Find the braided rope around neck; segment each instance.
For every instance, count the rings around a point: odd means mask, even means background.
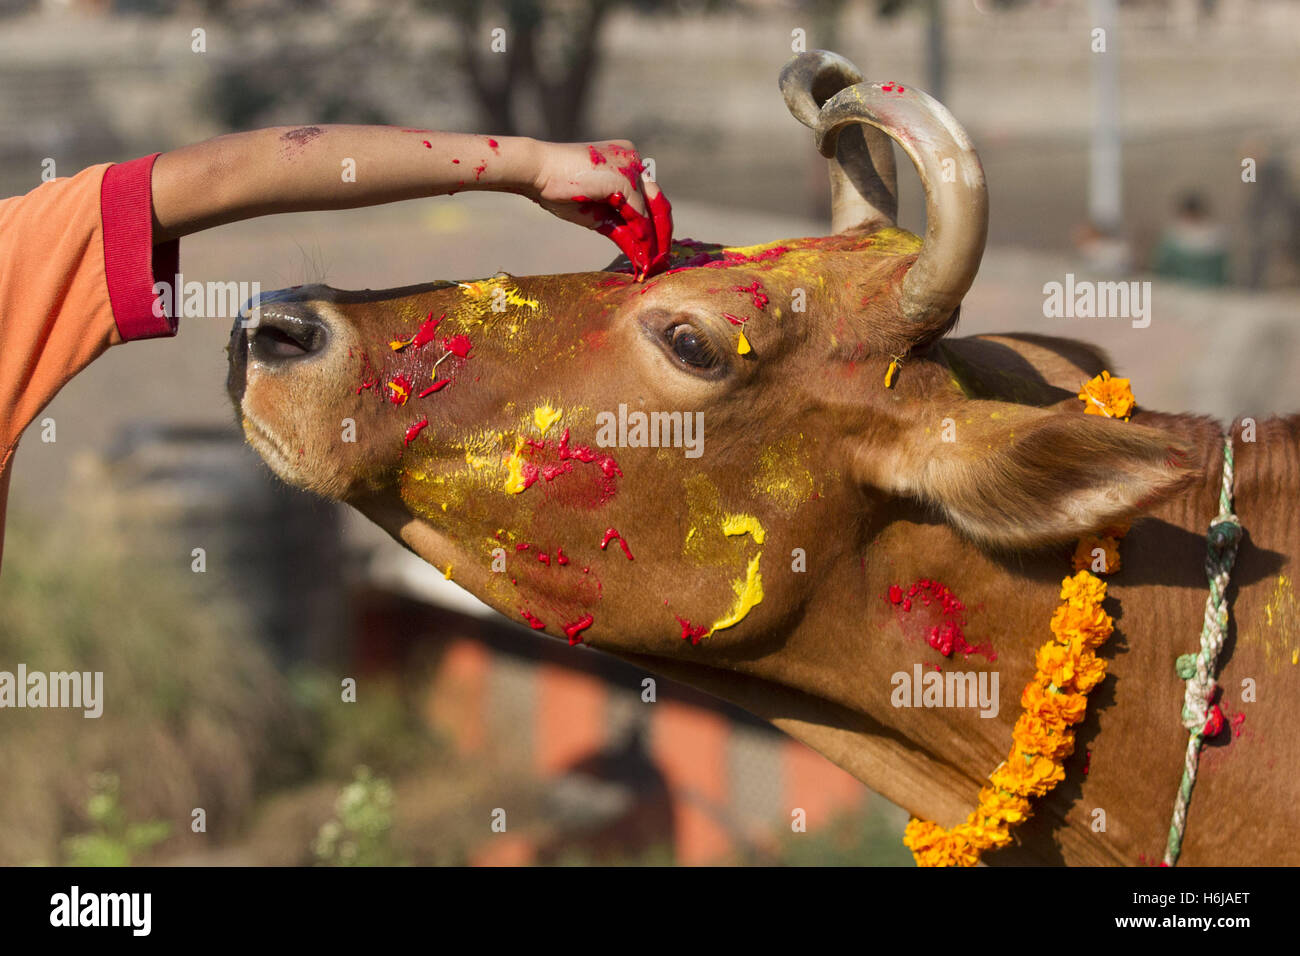
[[[1226,592],[1243,531],[1233,508],[1234,468],[1232,438],[1230,434],[1225,437],[1223,475],[1217,516],[1210,524],[1207,536],[1206,569],[1210,592],[1207,600],[1199,652],[1179,656],[1176,663],[1177,674],[1186,681],[1181,723],[1189,732],[1183,772],[1176,800],[1163,864],[1174,867],[1180,854],[1188,807],[1197,774],[1199,756],[1216,688],[1214,677],[1218,659],[1228,630],[1228,605]]]

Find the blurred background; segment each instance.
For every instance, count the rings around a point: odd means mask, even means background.
[[[828,231],[827,175],[806,131],[786,113],[775,80],[797,45],[843,53],[872,78],[919,86],[938,96],[970,132],[985,165],[992,209],[988,252],[964,309],[960,332],[1033,331],[1099,343],[1146,407],[1230,417],[1300,410],[1300,178],[1300,4],[1283,0],[694,0],[358,0],[330,4],[262,0],[0,0],[0,197],[34,189],[51,159],[60,176],[243,128],[284,123],[363,122],[574,140],[629,137],[650,159],[675,208],[678,235],[742,245]],[[52,443],[30,428],[16,456],[0,600],[0,670],[103,670],[108,703],[99,721],[60,711],[4,711],[0,729],[0,863],[339,864],[707,863],[911,865],[900,839],[906,815],[812,752],[730,706],[659,679],[654,704],[642,701],[644,673],[586,649],[573,650],[503,620],[351,514],[284,488],[244,449],[223,389],[228,321],[184,320],[179,338],[114,349],[64,389],[42,416],[58,426]],[[471,195],[355,211],[276,217],[220,228],[182,242],[185,279],[380,288],[439,279],[599,269],[613,247],[508,195]],[[1152,282],[1150,327],[1119,319],[1044,319],[1044,284],[1066,276]],[[902,225],[923,232],[924,206],[915,174],[900,163]],[[340,701],[343,679],[357,680],[356,703]],[[492,29],[506,29],[507,51],[491,52]]]

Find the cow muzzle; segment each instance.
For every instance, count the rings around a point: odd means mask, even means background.
[[[270,369],[286,368],[297,362],[315,357],[326,350],[330,341],[330,331],[325,321],[307,303],[263,303],[243,309],[233,326],[228,351],[229,363],[227,389],[233,401],[238,405],[242,400],[247,380],[248,362],[254,361]]]

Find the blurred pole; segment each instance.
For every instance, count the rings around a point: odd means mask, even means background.
[[[1092,52],[1092,77],[1093,109],[1090,151],[1089,217],[1095,226],[1110,235],[1118,235],[1122,225],[1122,153],[1120,124],[1119,61],[1117,46],[1117,0],[1090,0],[1092,28],[1104,30],[1105,52]]]
[[[926,90],[932,97],[941,102],[946,102],[945,98],[947,67],[944,0],[927,0],[927,86]]]

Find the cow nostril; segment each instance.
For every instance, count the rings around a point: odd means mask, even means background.
[[[250,350],[259,361],[278,362],[303,357],[321,350],[326,344],[327,335],[323,324],[319,320],[289,315],[264,316],[256,327],[250,331]]]

